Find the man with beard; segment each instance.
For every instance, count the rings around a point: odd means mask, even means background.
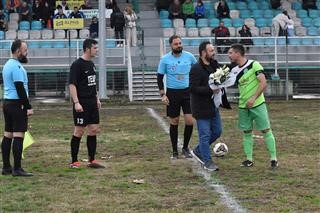
[[[189,74],[191,66],[196,63],[195,57],[190,53],[183,50],[181,39],[178,35],[174,35],[169,38],[169,41],[172,51],[162,57],[159,64],[157,77],[158,85],[162,102],[167,106],[167,116],[170,117],[170,138],[171,140],[173,153],[171,159],[178,159],[178,127],[181,107],[183,111],[185,123],[184,134],[184,141],[182,150],[182,154],[187,158],[191,158],[192,156],[188,147],[193,128],[193,122],[191,112],[190,103],[189,80]],[[163,79],[166,74],[166,91],[165,93]]]
[[[97,41],[93,39],[85,39],[83,43],[83,55],[71,65],[69,77],[69,85],[70,93],[73,103],[74,130],[70,145],[71,147],[71,154],[72,160],[69,168],[80,168],[80,163],[77,158],[81,139],[87,126],[88,132],[87,139],[88,161],[87,167],[98,169],[99,168],[105,168],[103,165],[99,164],[95,158],[97,142],[97,135],[99,131],[99,110],[101,107],[101,103],[98,96],[96,86],[96,69],[92,60],[96,55],[98,51]]]
[[[215,72],[220,65],[218,63],[214,58],[215,52],[214,47],[209,41],[205,41],[200,44],[199,49],[199,53],[200,57],[198,63],[192,66],[190,73],[190,82],[191,104],[192,115],[196,119],[198,131],[199,142],[197,146],[193,149],[192,153],[193,157],[199,161],[203,165],[205,170],[211,171],[215,171],[219,169],[214,163],[211,156],[210,145],[217,140],[220,136],[222,132],[221,118],[220,117],[219,109],[216,107],[212,98],[214,94],[218,94],[220,89],[214,90],[210,88],[208,83],[210,74]]]
[[[3,163],[2,175],[25,176],[32,176],[32,174],[25,171],[21,166],[21,162],[24,136],[28,126],[28,116],[33,115],[33,110],[28,98],[28,82],[27,73],[22,64],[26,63],[28,62],[27,55],[27,43],[18,39],[13,42],[11,48],[12,58],[7,61],[4,66],[3,69],[4,96],[3,111],[5,123],[5,131],[1,146]],[[11,144],[14,160],[14,167],[11,167],[10,160]]]

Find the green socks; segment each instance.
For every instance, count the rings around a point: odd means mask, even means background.
[[[243,144],[245,155],[246,153],[247,160],[253,161],[253,138],[252,133],[244,133],[243,140]]]
[[[276,153],[275,139],[273,134],[271,130],[269,131],[263,135],[265,142],[271,157],[271,160],[277,160]]]

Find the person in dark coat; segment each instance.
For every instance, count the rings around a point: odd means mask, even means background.
[[[92,17],[92,21],[89,27],[90,35],[91,38],[97,38],[99,33],[99,25],[97,17],[93,16],[95,17]]]
[[[241,37],[252,37],[252,35],[250,29],[247,25],[243,25],[241,30],[239,30],[239,33]],[[247,39],[242,39],[241,38],[240,43],[244,45],[253,45],[253,43],[252,39],[245,38]],[[246,47],[247,51],[249,51],[249,47],[247,46]]]
[[[220,89],[214,90],[210,88],[208,83],[210,74],[215,72],[218,67],[220,66],[218,62],[213,58],[215,54],[214,46],[208,41],[205,41],[200,44],[199,49],[200,58],[198,62],[192,66],[190,73],[190,90],[191,106],[192,116],[196,119],[199,137],[199,144],[195,147],[191,153],[195,159],[204,165],[204,169],[211,171],[215,171],[219,169],[215,164],[212,159],[210,145],[216,141],[220,136],[222,132],[222,126],[220,116],[219,109],[215,106],[213,98],[214,94],[218,94]]]
[[[110,18],[110,22],[111,28],[115,30],[115,38],[118,39],[124,39],[124,31],[125,21],[124,14],[120,11],[119,7],[115,7],[113,10],[113,11]],[[121,47],[123,46],[123,42],[121,41],[117,41],[117,47]]]
[[[217,10],[217,18],[221,19],[224,18],[230,18],[230,12],[227,2],[225,0],[221,0],[218,5]]]

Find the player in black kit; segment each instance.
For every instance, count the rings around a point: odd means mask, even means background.
[[[98,163],[95,159],[97,140],[97,134],[99,131],[99,110],[101,107],[101,103],[97,94],[95,64],[90,60],[95,57],[98,50],[97,41],[92,39],[86,39],[83,43],[83,55],[71,65],[69,77],[69,84],[70,94],[73,102],[74,132],[71,141],[71,153],[72,161],[69,168],[80,168],[80,163],[77,158],[81,139],[84,133],[86,126],[88,130],[87,140],[88,158],[88,167],[93,168],[104,168],[104,166]]]

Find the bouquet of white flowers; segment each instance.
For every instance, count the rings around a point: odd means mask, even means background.
[[[230,73],[230,69],[225,64],[223,67],[219,67],[216,71],[216,72],[210,74],[209,77],[209,83],[210,87],[212,85],[220,85],[225,82],[228,78],[228,74]]]
[[[222,104],[222,96],[224,95],[226,99],[225,89],[222,89],[227,87],[231,85],[225,85],[230,83],[227,82],[228,78],[229,79],[230,68],[225,65],[222,67],[217,68],[216,72],[210,74],[208,83],[211,89],[214,90],[220,89],[219,93],[214,94],[212,97],[217,108],[218,107]],[[229,105],[228,109],[230,107]]]

